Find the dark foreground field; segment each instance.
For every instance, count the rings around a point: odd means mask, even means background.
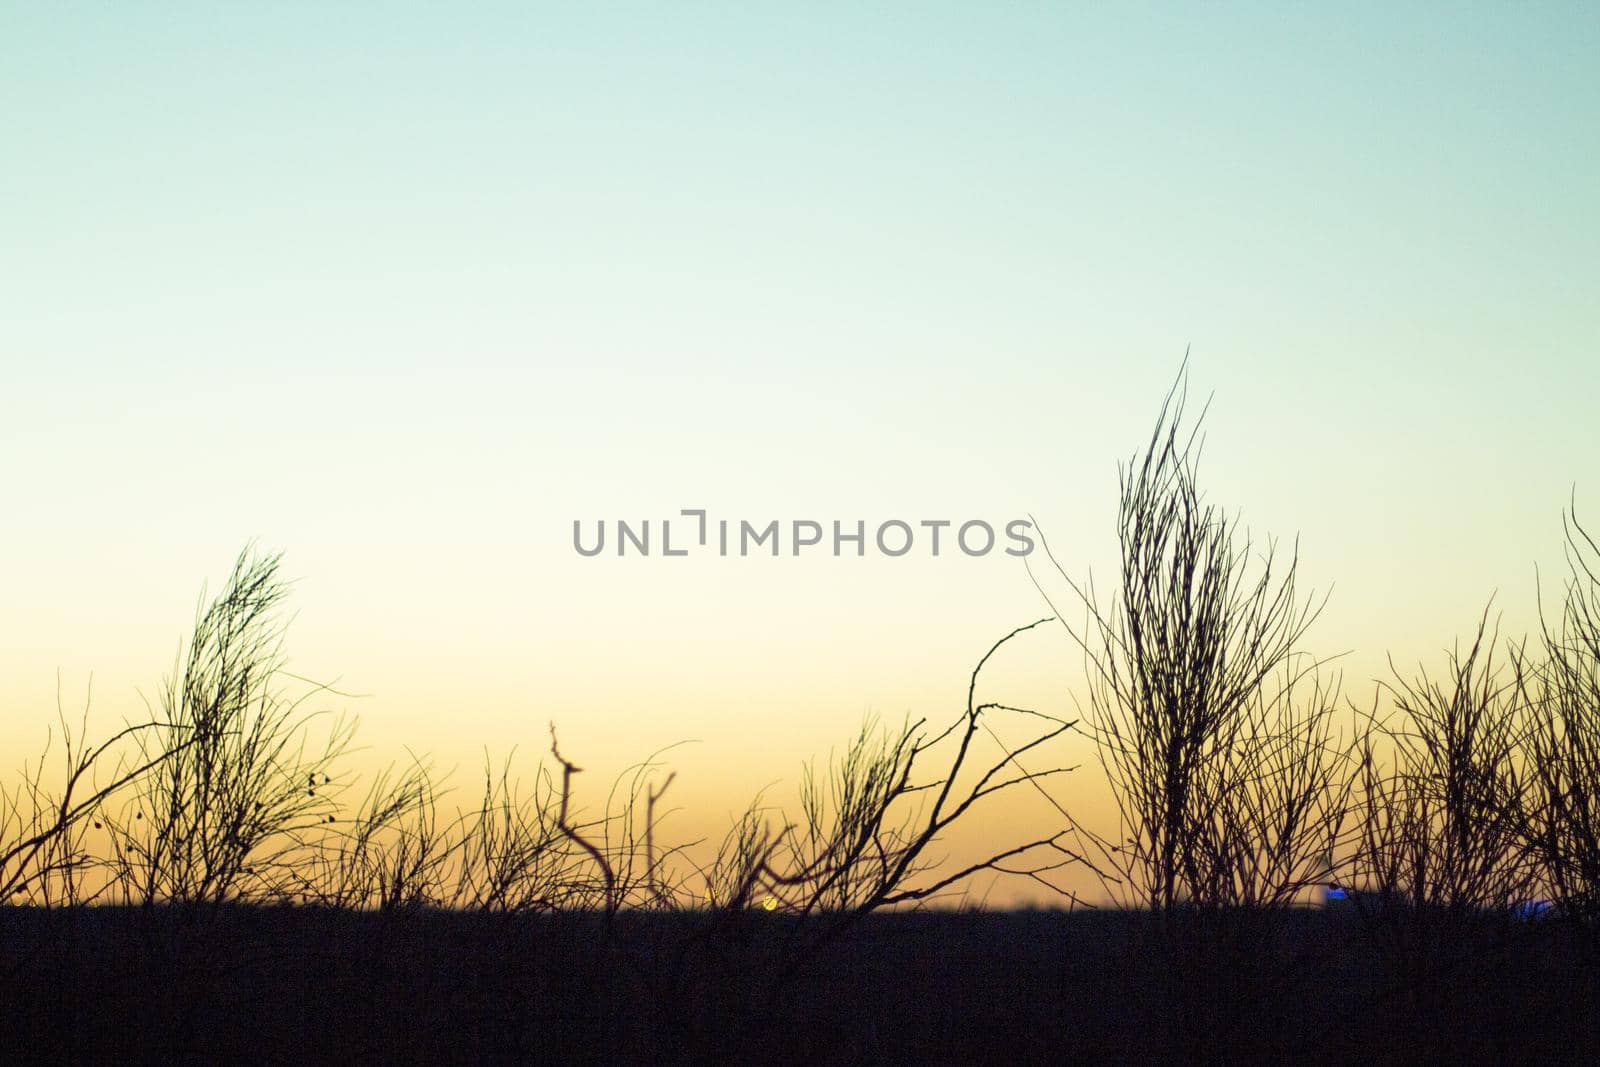
[[[798,947],[819,928],[755,912],[715,926],[704,915],[618,915],[608,931],[603,916],[520,917],[426,913],[408,915],[242,907],[192,914],[168,909],[0,910],[4,986],[0,993],[0,1062],[576,1063],[601,1062],[891,1063],[1241,1061],[1316,1062],[1586,1062],[1600,1048],[1596,972],[1582,937],[1560,924],[1374,924],[1331,912],[1295,911],[1269,940],[1234,923],[1189,923],[1167,937],[1146,917],[1122,913],[929,913],[872,916],[808,954]]]

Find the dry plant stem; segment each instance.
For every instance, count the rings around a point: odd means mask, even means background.
[[[562,776],[556,825],[562,834],[588,854],[602,874],[605,888],[604,901],[604,913],[608,926],[613,918],[619,905],[615,890],[616,878],[612,867],[601,850],[592,843],[568,822],[569,803],[571,794],[571,778],[582,770],[563,757],[559,751],[554,722],[550,726],[552,756],[562,768]]]
[[[1515,675],[1508,680],[1494,659],[1499,636],[1490,626],[1486,610],[1470,646],[1450,652],[1442,679],[1421,672],[1412,680],[1397,675],[1388,688],[1396,711],[1392,718],[1375,724],[1374,733],[1392,755],[1386,764],[1370,737],[1364,741],[1363,846],[1357,854],[1352,884],[1377,896],[1385,905],[1458,919],[1484,913],[1504,915],[1533,892],[1539,876],[1524,843],[1534,775],[1528,764],[1529,720],[1523,698],[1527,688]],[[1511,645],[1511,663],[1526,662],[1523,648]]]
[[[305,702],[328,689],[317,685],[298,698],[286,698],[278,686],[285,674],[276,611],[288,589],[278,577],[279,556],[258,557],[248,548],[238,559],[222,592],[197,619],[186,656],[161,693],[162,723],[140,753],[157,765],[154,772],[135,781],[129,811],[112,821],[123,894],[146,903],[213,903],[250,894],[293,865],[300,839],[333,813],[330,768],[349,742],[353,726],[335,721],[323,743],[314,744],[309,730],[316,714],[305,710]]]
[[[92,862],[78,840],[78,831],[108,799],[158,766],[171,754],[163,752],[128,766],[118,763],[110,782],[102,786],[94,781],[94,770],[126,740],[156,726],[152,722],[128,725],[97,746],[78,740],[86,736],[87,706],[76,734],[58,708],[65,774],[59,795],[52,795],[44,784],[44,769],[50,746],[50,738],[33,769],[24,768],[22,784],[11,790],[0,789],[0,902],[20,898],[49,902],[58,886],[64,887],[66,903],[79,903],[79,877]]]
[[[1083,624],[1063,623],[1083,655],[1090,696],[1086,730],[1113,791],[1116,829],[1108,836],[1069,822],[1071,834],[1099,859],[1094,866],[1108,895],[1125,905],[1151,909],[1171,919],[1178,907],[1282,909],[1317,880],[1345,830],[1351,787],[1350,746],[1333,726],[1337,682],[1320,677],[1321,662],[1298,651],[1299,643],[1325,602],[1297,595],[1298,550],[1282,561],[1270,539],[1260,553],[1235,520],[1204,500],[1198,487],[1200,418],[1185,431],[1186,376],[1180,372],[1145,448],[1119,470],[1118,534],[1122,560],[1116,597],[1102,603],[1093,584],[1073,581],[1044,542],[1046,556],[1083,606]]]
[[[1577,518],[1575,504],[1563,518],[1568,572],[1558,618],[1549,620],[1541,599],[1540,664],[1516,660],[1517,673],[1532,720],[1529,763],[1533,778],[1528,817],[1528,843],[1537,860],[1554,904],[1564,918],[1590,926],[1600,942],[1600,546]]]
[[[748,907],[757,892],[766,893],[763,907],[806,920],[788,927],[776,987],[791,981],[824,945],[877,909],[924,902],[985,871],[1033,878],[1048,886],[1047,874],[1079,859],[1060,844],[1061,833],[999,849],[980,860],[928,881],[920,878],[934,868],[929,849],[981,801],[1021,786],[1038,787],[1042,781],[1072,768],[1025,771],[1015,761],[1065,734],[1075,723],[1008,705],[976,702],[979,676],[991,657],[1012,638],[1055,620],[1046,617],[1012,631],[989,648],[972,673],[964,712],[938,735],[926,736],[920,720],[885,734],[870,718],[842,758],[831,761],[825,781],[810,767],[802,782],[801,819],[773,831],[759,802],[737,823],[716,865],[727,897],[715,903],[723,917]],[[986,714],[1013,713],[1045,722],[1035,737],[991,762],[969,768],[974,740]],[[943,742],[955,747],[941,775],[930,781],[913,785],[915,769]],[[1046,857],[1016,866],[1007,862],[1042,851]]]
[[[1022,785],[1030,785],[1072,769],[1067,766],[1001,776],[1021,756],[1061,736],[1075,725],[1039,713],[996,703],[976,703],[978,677],[992,656],[1012,638],[1054,620],[1046,617],[1011,631],[987,651],[971,674],[966,711],[947,728],[931,738],[920,733],[921,721],[907,725],[891,738],[875,744],[871,722],[833,770],[832,804],[823,804],[814,787],[804,808],[804,839],[812,844],[797,864],[776,881],[778,890],[802,889],[797,899],[792,892],[781,893],[801,915],[835,904],[863,914],[881,907],[927,899],[974,875],[1030,850],[1056,847],[1059,834],[1010,847],[928,884],[912,885],[912,879],[926,870],[927,849],[982,799]],[[1050,727],[982,770],[976,780],[957,790],[984,713],[1015,712],[1044,720]],[[959,731],[957,746],[946,770],[936,780],[913,786],[912,777],[919,760]],[[935,796],[919,818],[914,810],[898,821],[890,818],[899,804],[926,792]]]

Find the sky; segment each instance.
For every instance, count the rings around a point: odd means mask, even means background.
[[[1493,600],[1509,633],[1532,626],[1537,574],[1554,583],[1568,501],[1600,519],[1600,304],[1599,16],[1590,5],[706,5],[161,5],[0,7],[0,588],[0,767],[34,751],[61,698],[111,724],[139,713],[173,659],[202,594],[248,541],[282,552],[294,586],[291,667],[339,686],[373,766],[418,750],[470,773],[488,751],[538,757],[551,720],[594,782],[672,742],[681,833],[712,834],[762,786],[792,787],[802,761],[847,741],[865,714],[945,721],[963,706],[970,669],[999,635],[1049,612],[1022,561],[1009,556],[583,558],[572,549],[572,522],[661,520],[693,507],[732,520],[1034,519],[1071,575],[1112,574],[1117,466],[1141,444],[1186,353],[1195,401],[1208,398],[1204,486],[1258,536],[1298,537],[1303,582],[1331,596],[1308,645],[1338,660],[1354,699],[1395,663],[1433,665]],[[1073,714],[1083,670],[1065,633],[1041,629],[994,662],[991,697]],[[989,830],[1050,818],[1037,797],[1000,810]],[[1088,764],[1057,790],[1067,805],[1096,805]]]

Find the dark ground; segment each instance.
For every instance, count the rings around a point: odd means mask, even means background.
[[[170,908],[52,911],[0,907],[0,1063],[660,1063],[1411,1062],[1579,1063],[1600,1061],[1600,975],[1587,936],[1556,922],[1363,922],[1353,914],[1295,911],[1269,935],[1250,922],[1189,919],[1168,937],[1150,917],[1125,913],[928,913],[874,916],[808,954],[798,948],[820,928],[758,913],[715,924],[705,915],[619,915],[609,929],[599,915],[525,916],[345,913],[314,909],[238,907],[189,913]]]

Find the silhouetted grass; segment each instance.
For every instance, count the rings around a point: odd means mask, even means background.
[[[1119,575],[1109,596],[1070,579],[1083,622],[1061,618],[1083,654],[1089,700],[1082,724],[978,696],[992,656],[1057,617],[1017,627],[977,660],[962,710],[945,723],[868,721],[838,752],[805,766],[794,811],[755,798],[717,846],[669,840],[661,822],[674,777],[660,752],[594,790],[551,726],[547,754],[526,779],[486,754],[481,784],[460,793],[421,756],[362,781],[347,766],[355,726],[314,706],[332,691],[283,671],[279,558],[245,550],[222,590],[203,609],[149,716],[93,744],[60,713],[51,746],[0,794],[0,1062],[796,1062],[1177,1061],[1586,1062],[1600,1047],[1600,547],[1571,516],[1565,596],[1534,642],[1502,639],[1486,612],[1470,645],[1386,683],[1388,709],[1353,707],[1304,642],[1321,603],[1297,591],[1298,554],[1261,546],[1199,490],[1197,425],[1185,429],[1181,376],[1146,447],[1121,470]],[[1011,840],[992,835],[976,861],[950,867],[934,859],[953,831],[980,821],[996,795],[1045,789],[1063,815],[1055,833]],[[1072,731],[1091,740],[1116,806],[1111,826],[1090,826],[1065,807],[1055,744]],[[981,913],[928,909],[979,875],[1022,879],[1060,894],[1057,912]],[[1117,907],[1089,909],[1058,880],[1071,867],[1093,873]],[[1013,748],[990,746],[999,716],[1034,729]],[[1345,899],[1314,907],[1326,886]]]

